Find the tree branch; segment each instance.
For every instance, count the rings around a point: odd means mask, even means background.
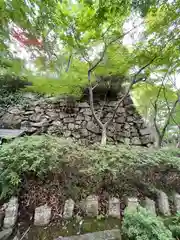
[[[70,54],[68,60],[68,62],[65,72],[68,72],[69,71],[70,63],[71,65],[72,54]]]
[[[122,34],[116,38],[111,40],[108,44],[104,43],[104,49],[100,58],[93,66],[92,65],[88,71],[93,71],[99,64],[103,59],[106,51],[109,46],[120,39],[121,39],[128,34],[133,30],[140,26],[142,23],[134,27],[128,31]],[[108,31],[110,28],[109,26]]]
[[[106,125],[107,126],[114,118],[116,114],[117,110],[118,109],[120,105],[129,94],[131,89],[132,89],[133,85],[141,81],[141,79],[139,80],[137,80],[137,76],[146,68],[157,58],[155,56],[151,61],[139,69],[138,71],[134,76],[129,86],[127,91],[124,95],[119,101],[117,105],[114,110],[112,117],[105,123]]]
[[[88,71],[88,75],[89,89],[88,87],[89,91],[89,96],[90,106],[92,113],[92,114],[99,126],[99,127],[103,128],[103,124],[102,123],[96,114],[94,108],[93,93],[91,82],[91,72]]]

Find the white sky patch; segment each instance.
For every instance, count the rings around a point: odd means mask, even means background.
[[[127,47],[131,47],[137,43],[141,38],[145,28],[145,25],[143,23],[143,19],[139,16],[135,16],[133,15],[125,22],[124,27],[124,32],[126,32],[130,31],[130,33],[125,36],[123,40],[123,44],[127,46]]]

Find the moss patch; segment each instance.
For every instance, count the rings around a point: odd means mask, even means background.
[[[98,218],[84,218],[86,219],[82,219],[82,225],[78,224],[81,223],[76,219],[70,221],[64,222],[58,225],[53,226],[49,226],[45,228],[41,227],[32,227],[28,235],[28,239],[31,240],[50,240],[55,239],[60,236],[70,236],[80,234],[88,233],[92,232],[108,230],[118,228],[120,228],[120,222],[118,219],[110,218],[96,219]]]

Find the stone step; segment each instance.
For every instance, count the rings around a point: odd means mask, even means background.
[[[18,198],[16,197],[12,197],[7,204],[6,203],[4,207],[5,211],[5,214],[3,227],[6,228],[10,228],[14,227],[15,223],[16,224],[18,213],[19,204],[18,203]]]
[[[66,199],[64,206],[64,210],[62,216],[63,219],[69,219],[73,217],[75,206],[79,206],[88,217],[95,217],[99,215],[99,211],[101,215],[100,208],[99,197],[96,195],[90,195],[80,203],[76,203],[71,199]],[[157,203],[152,199],[145,197],[142,206],[155,215],[159,213],[162,215],[167,216],[171,215],[169,201],[168,197],[166,193],[162,191],[157,191]],[[17,220],[18,212],[18,200],[16,197],[12,197],[8,203],[4,205],[4,213],[1,214],[5,214],[3,225],[4,228],[9,228],[14,227]],[[51,220],[51,207],[46,204],[36,208],[34,215],[34,225],[40,226],[44,226],[49,224]],[[107,215],[111,217],[120,218],[122,214],[120,206],[121,203],[125,203],[122,200],[120,203],[120,199],[115,197],[110,197],[107,206],[108,206]],[[140,201],[135,197],[126,197],[125,202],[126,208],[127,208],[133,211],[136,211],[140,205]],[[174,201],[174,206],[177,213],[180,209],[180,194],[175,193],[173,197]]]
[[[170,210],[169,202],[168,197],[166,193],[162,191],[159,191],[158,194],[158,208],[161,214],[165,216],[167,216],[171,215]]]
[[[144,203],[144,207],[150,212],[155,215],[156,215],[156,210],[155,201],[147,197],[145,197]]]
[[[121,234],[119,229],[113,229],[111,230],[101,231],[99,232],[89,233],[81,235],[72,236],[68,237],[59,237],[53,240],[98,240],[96,239],[101,240],[121,240]]]

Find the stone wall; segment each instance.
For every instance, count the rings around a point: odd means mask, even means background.
[[[27,104],[23,105],[17,105],[6,109],[1,109],[0,114],[0,128],[13,128],[25,130],[26,134],[43,134],[41,133],[55,134],[59,136],[71,137],[83,143],[87,144],[100,141],[101,137],[101,132],[98,126],[94,120],[88,102],[75,102],[70,105],[72,106],[67,105],[67,99],[63,98],[59,99],[55,98],[44,98],[34,99],[32,95]],[[109,125],[107,133],[109,141],[129,144],[146,146],[152,143],[149,129],[144,124],[143,120],[136,110],[130,97],[128,96],[118,109],[115,117],[111,124]],[[95,102],[95,107],[96,113],[100,115],[103,122],[107,121],[112,116],[114,107],[117,105],[117,101],[109,101],[104,105],[103,101]]]

